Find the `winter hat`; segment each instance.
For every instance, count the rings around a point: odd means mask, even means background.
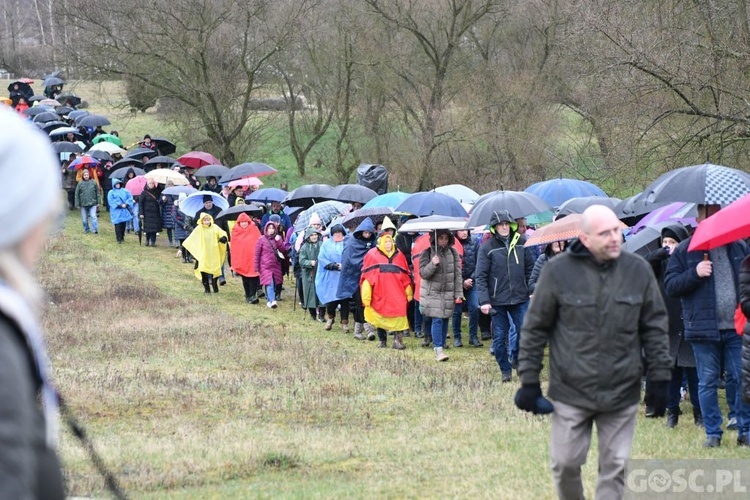
[[[343,225],[339,224],[336,224],[331,227],[329,232],[332,236],[335,233],[339,233],[345,235],[346,235],[346,230]]]
[[[11,109],[3,107],[0,111],[0,128],[3,132],[0,136],[0,176],[11,189],[6,189],[0,209],[0,226],[3,230],[0,234],[0,247],[7,248],[16,244],[44,219],[60,210],[59,199],[61,184],[59,163],[47,137],[28,121],[21,118]],[[32,200],[54,200],[48,203],[28,202]],[[19,169],[18,165],[23,165],[23,169]]]
[[[213,202],[213,197],[210,195],[203,195],[203,202]]]
[[[661,234],[662,239],[666,237],[672,238],[679,243],[688,237],[688,233],[686,229],[683,225],[679,224],[672,224],[667,226],[662,229]]]
[[[281,223],[281,217],[277,214],[271,214],[269,218],[269,222],[272,222],[277,225]]]
[[[318,214],[317,213],[313,213],[310,217],[309,224],[310,227],[314,224],[320,224],[322,227],[322,221]]]

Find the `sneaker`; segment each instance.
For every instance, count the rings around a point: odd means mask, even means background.
[[[277,308],[277,300],[276,302],[275,300],[271,302],[271,306],[270,307],[274,309]]]
[[[272,308],[272,304],[271,302],[267,302],[266,306],[268,307],[266,308]]]
[[[731,431],[738,430],[738,428],[737,419],[735,418],[731,418],[728,422],[726,428],[728,430],[733,430]]]

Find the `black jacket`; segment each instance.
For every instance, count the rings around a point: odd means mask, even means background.
[[[159,232],[162,228],[162,217],[160,201],[161,190],[157,188],[151,189],[145,188],[141,193],[139,197],[139,216],[143,217],[143,221],[142,228],[144,232],[149,233]]]
[[[742,383],[743,397],[746,403],[750,403],[750,322],[747,322],[744,329],[743,336],[742,359]],[[740,274],[739,278],[740,282],[739,288],[740,292],[739,298],[742,311],[746,318],[750,318],[750,255],[741,262]]]
[[[479,247],[475,275],[476,286],[480,305],[489,304],[494,306],[515,305],[528,301],[530,293],[527,284],[534,266],[534,260],[530,250],[523,246],[526,240],[512,230],[506,243],[497,233]]]

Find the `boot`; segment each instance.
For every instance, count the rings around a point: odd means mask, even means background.
[[[330,331],[331,330],[335,320],[334,316],[329,315],[327,322],[326,320],[325,329],[326,331]]]
[[[377,347],[380,348],[386,348],[387,346],[387,342],[385,340],[381,340],[380,342],[379,340]]]
[[[393,345],[393,348],[399,350],[403,350],[406,348],[403,343],[403,332],[400,331],[395,333],[395,337]]]
[[[207,277],[205,276],[202,277],[202,282],[204,286],[204,293],[210,294],[211,292],[210,288],[210,284]]]
[[[218,286],[220,286],[215,278],[211,278],[213,279],[210,279],[213,287],[213,292],[218,294],[219,290]]]
[[[435,348],[435,360],[439,362],[443,362],[448,360],[450,358],[443,352],[443,348],[438,347],[440,348]]]
[[[363,323],[354,322],[354,332],[353,334],[355,339],[360,340],[365,340],[365,335],[364,337],[363,332],[364,328]]]
[[[432,338],[431,333],[425,333],[423,339],[422,343],[422,347],[429,347],[432,342]]]
[[[681,414],[679,407],[674,408],[667,409],[667,415],[666,428],[673,428],[677,426],[680,414]]]
[[[705,426],[704,425],[701,409],[698,407],[693,406],[693,410],[694,422],[696,426],[701,427]]]
[[[472,336],[470,335],[469,345],[473,347],[482,347],[483,343],[480,341],[476,335]]]
[[[343,333],[348,334],[350,330],[349,329],[349,321],[347,320],[341,320],[341,322]]]
[[[368,323],[364,323],[364,329],[366,333],[367,340],[373,341],[376,337],[376,331],[375,327]]]

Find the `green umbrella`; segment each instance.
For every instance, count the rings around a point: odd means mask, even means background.
[[[114,135],[110,134],[100,134],[94,138],[92,142],[95,144],[104,141],[109,142],[118,146],[122,148],[123,144],[120,138]]]

